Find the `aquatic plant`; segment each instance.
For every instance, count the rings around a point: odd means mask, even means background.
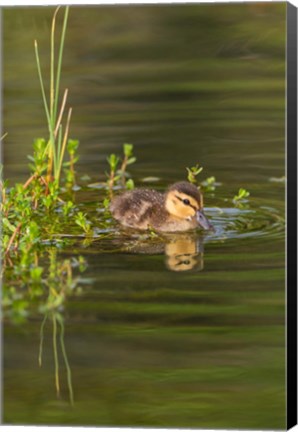
[[[187,174],[187,178],[190,183],[197,185],[198,188],[203,190],[207,192],[211,192],[214,191],[217,186],[221,185],[221,183],[217,182],[215,177],[211,176],[200,182],[198,182],[197,176],[203,171],[203,167],[198,164],[194,165],[196,166],[190,168],[186,166]]]
[[[123,154],[122,159],[118,156],[114,154],[109,155],[107,158],[110,170],[106,175],[107,179],[106,184],[107,184],[110,195],[112,195],[114,186],[117,186],[123,188],[130,189],[134,189],[134,183],[132,179],[127,171],[127,167],[132,164],[136,162],[136,158],[133,154],[133,144],[124,143],[123,146]],[[118,167],[120,163],[120,169]]]
[[[240,188],[237,195],[234,196],[233,200],[234,204],[241,203],[241,202],[245,202],[250,195],[250,194],[246,189],[242,188]]]
[[[119,172],[121,176],[121,180],[123,188],[128,186],[129,190],[133,188],[132,180],[131,178],[126,181],[126,176],[127,178],[128,174],[126,170],[128,165],[130,165],[136,162],[136,158],[133,154],[133,145],[131,144],[125,143],[127,144],[123,144],[123,151],[124,155],[121,166]],[[129,182],[128,184],[127,186],[127,182]]]
[[[22,322],[30,313],[43,314],[60,310],[68,297],[78,292],[78,280],[73,271],[80,273],[86,269],[83,258],[73,257],[67,260],[57,259],[58,251],[74,244],[74,240],[64,237],[68,230],[91,234],[91,222],[81,217],[79,207],[67,197],[64,189],[60,186],[62,168],[64,168],[66,188],[72,188],[75,182],[75,164],[78,159],[78,141],[68,139],[69,119],[66,124],[65,131],[62,135],[62,118],[67,96],[65,91],[59,113],[58,109],[59,89],[63,49],[68,13],[68,8],[65,9],[64,19],[56,73],[54,73],[54,42],[56,17],[59,9],[57,7],[53,17],[51,31],[51,45],[50,102],[48,106],[44,90],[44,84],[41,73],[37,41],[35,47],[38,70],[49,130],[49,139],[38,138],[33,141],[33,154],[28,156],[30,174],[25,182],[9,186],[8,181],[1,178],[0,184],[2,227],[1,257],[2,261],[1,275],[3,276],[2,299],[3,317],[17,323]],[[64,161],[66,155],[68,155],[68,161]]]
[[[55,233],[60,232],[59,226],[64,227],[66,222],[69,224],[69,216],[74,214],[75,205],[71,200],[64,201],[61,197],[63,192],[60,187],[61,171],[64,166],[66,187],[71,188],[75,182],[75,171],[74,166],[78,159],[77,152],[79,141],[68,139],[69,125],[71,109],[69,111],[64,134],[62,128],[62,119],[66,104],[68,90],[65,91],[58,111],[59,96],[63,51],[69,8],[65,8],[58,58],[57,67],[55,72],[55,37],[56,19],[60,6],[54,12],[51,26],[50,61],[50,91],[49,104],[44,90],[45,86],[42,76],[37,41],[35,41],[35,50],[38,73],[49,133],[49,139],[39,138],[33,142],[33,155],[28,156],[30,162],[29,166],[31,173],[29,178],[22,184],[17,184],[9,189],[7,181],[1,181],[1,211],[3,216],[2,249],[4,264],[13,265],[13,259],[21,260],[24,253],[29,254],[37,238],[39,242],[47,240]],[[69,155],[69,161],[64,161],[65,153]],[[68,217],[67,221],[61,216]]]
[[[55,72],[55,41],[56,19],[60,6],[58,6],[55,11],[52,20],[50,42],[50,87],[49,102],[45,92],[45,85],[41,69],[41,65],[37,40],[34,41],[35,55],[43,102],[45,111],[49,134],[49,138],[44,151],[47,158],[47,181],[54,179],[59,183],[65,151],[67,145],[72,108],[68,108],[67,118],[64,130],[63,131],[62,120],[66,105],[68,93],[68,89],[65,89],[61,103],[58,111],[61,71],[66,30],[69,11],[69,5],[65,9],[58,55],[57,67]]]
[[[86,214],[85,214],[81,211],[77,213],[75,217],[75,223],[82,228],[84,232],[88,235],[92,234],[91,225],[91,223],[87,218]]]
[[[186,168],[187,172],[188,173],[187,178],[190,183],[195,184],[197,183],[197,181],[196,177],[202,172],[203,168],[198,164],[195,166],[190,168],[188,167]]]
[[[117,168],[120,161],[119,157],[118,157],[114,154],[112,154],[107,157],[107,161],[109,165],[110,170],[109,173],[106,173],[107,177],[108,177],[107,182],[108,187],[111,192],[116,182],[120,179],[120,175],[116,175]]]
[[[75,164],[78,162],[79,158],[78,152],[79,140],[69,139],[67,143],[67,151],[69,155],[69,161],[64,162],[63,165],[64,169],[65,181],[66,186],[70,188],[74,186],[75,184]]]

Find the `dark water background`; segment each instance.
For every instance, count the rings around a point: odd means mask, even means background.
[[[71,136],[80,140],[79,176],[90,175],[90,183],[104,180],[107,154],[121,152],[123,142],[133,142],[137,163],[130,169],[137,186],[144,185],[143,178],[153,176],[160,180],[146,184],[161,190],[172,182],[187,178],[185,167],[200,163],[204,168],[201,179],[214,175],[221,186],[205,196],[206,211],[217,231],[202,238],[184,238],[188,244],[204,244],[193,271],[173,271],[171,247],[160,243],[152,249],[145,242],[129,251],[120,247],[131,242],[129,235],[121,235],[113,225],[114,238],[80,248],[89,265],[85,275],[89,280],[81,296],[69,299],[64,310],[66,348],[72,374],[75,407],[70,406],[65,369],[61,366],[62,394],[59,400],[55,394],[51,325],[45,327],[43,368],[39,368],[37,360],[42,318],[35,318],[20,326],[5,322],[3,339],[4,422],[12,424],[66,424],[71,425],[283,429],[285,425],[285,324],[284,217],[285,197],[284,182],[271,181],[285,176],[285,3],[256,4],[124,6],[110,7],[71,7],[66,39],[62,86],[69,88],[73,112]],[[34,56],[33,41],[37,37],[46,74],[49,50],[48,39],[53,8],[3,8],[3,130],[9,132],[3,147],[5,178],[21,182],[28,177],[27,154],[32,153],[32,140],[47,133]],[[85,212],[97,212],[100,190],[90,188],[82,181],[83,188],[76,194]],[[235,209],[231,201],[240,186],[250,191],[250,205],[246,212]]]

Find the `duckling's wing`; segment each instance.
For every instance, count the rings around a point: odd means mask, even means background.
[[[122,224],[129,227],[141,229],[146,229],[150,223],[152,215],[156,212],[158,208],[162,206],[164,198],[162,194],[153,190],[143,189],[135,189],[135,190],[126,192],[112,200],[110,207],[111,212],[115,219],[119,221]]]

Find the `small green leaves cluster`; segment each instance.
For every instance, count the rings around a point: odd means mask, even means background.
[[[47,162],[47,152],[46,154],[47,145],[46,140],[42,138],[39,138],[34,140],[33,145],[33,156],[29,155],[26,157],[32,162],[28,165],[32,173],[34,173],[38,176],[39,176],[43,175],[46,171],[48,165]]]
[[[203,167],[198,164],[194,165],[196,166],[190,168],[186,167],[187,173],[187,178],[189,182],[193,184],[198,186],[199,189],[203,189],[204,191],[211,192],[215,190],[216,186],[220,184],[216,182],[216,178],[213,176],[211,176],[204,180],[205,181],[198,182],[197,176],[203,171]]]
[[[29,243],[33,246],[35,237],[39,237],[38,233],[33,234],[32,239],[28,237],[28,233],[37,227],[42,227],[43,237],[47,237],[57,229],[61,223],[61,216],[70,216],[75,204],[71,201],[64,202],[59,196],[61,192],[57,180],[47,181],[45,172],[47,168],[46,159],[47,157],[44,151],[46,145],[45,140],[41,139],[34,140],[34,154],[30,159],[31,177],[23,184],[18,183],[9,189],[7,181],[1,184],[1,192],[2,198],[0,208],[3,220],[3,234],[2,251],[5,257],[21,250],[23,244]]]
[[[48,144],[44,138],[36,138],[33,143],[33,156],[28,154],[27,158],[30,160],[29,167],[32,174],[36,177],[43,177],[43,181],[49,183],[55,183],[58,187],[59,181],[50,174],[49,169],[49,163]],[[64,161],[62,165],[64,169],[64,176],[65,184],[67,188],[72,188],[75,184],[75,165],[79,159],[78,153],[79,141],[72,139],[67,140],[67,148],[68,160]]]
[[[78,212],[75,217],[75,223],[82,228],[86,235],[88,235],[92,234],[92,229],[91,222],[87,219],[87,215],[82,212]]]
[[[234,204],[242,202],[245,202],[250,195],[250,194],[246,189],[242,188],[240,188],[237,195],[234,196],[233,200]]]
[[[29,156],[31,175],[25,183],[17,183],[12,187],[8,187],[8,181],[0,182],[1,190],[1,200],[0,209],[2,217],[2,237],[1,250],[2,268],[4,277],[2,306],[10,311],[11,317],[16,321],[25,317],[32,297],[44,296],[45,292],[44,288],[49,282],[50,274],[46,267],[44,257],[48,249],[52,244],[58,250],[68,245],[68,241],[57,236],[65,234],[65,227],[74,226],[80,227],[84,234],[92,234],[91,223],[81,216],[78,208],[71,199],[62,200],[62,190],[57,181],[53,179],[49,181],[47,177],[47,155],[45,151],[47,144],[44,139],[40,138],[33,142],[33,156]],[[77,159],[76,152],[78,145],[78,141],[72,141],[68,148],[70,159],[69,171],[74,174],[74,165]],[[69,269],[74,263],[69,264],[64,263],[60,270],[56,269],[57,278],[62,281],[62,274],[68,267],[67,274],[71,274]],[[62,296],[58,302],[57,297],[55,301],[57,305],[64,297]],[[73,174],[71,181],[75,180]]]
[[[123,188],[130,189],[134,189],[134,183],[132,179],[127,171],[127,167],[132,164],[136,162],[136,158],[133,154],[133,145],[126,143],[123,146],[123,154],[122,158],[121,158],[114,154],[108,155],[107,159],[109,166],[110,172],[106,173],[107,179],[107,185],[110,192],[111,192],[115,186],[119,186]]]
[[[198,163],[196,166],[189,168],[187,167],[186,169],[188,174],[187,177],[189,182],[196,185],[197,181],[196,177],[202,172],[203,168]]]
[[[59,6],[55,11],[52,19],[50,43],[50,72],[49,93],[48,98],[45,92],[46,87],[41,68],[37,40],[34,44],[38,74],[49,133],[48,139],[38,138],[33,142],[33,155],[28,156],[30,173],[28,180],[22,184],[18,183],[10,188],[6,180],[0,183],[1,191],[2,240],[1,248],[2,270],[4,278],[2,304],[15,316],[21,317],[26,314],[27,305],[31,304],[39,295],[44,299],[48,288],[49,294],[47,300],[44,304],[45,309],[62,304],[70,287],[75,285],[72,269],[75,265],[73,260],[62,261],[55,258],[49,250],[53,245],[56,252],[70,242],[58,236],[65,234],[65,227],[73,226],[81,229],[84,233],[91,232],[91,224],[81,215],[72,199],[64,198],[66,194],[61,187],[62,174],[64,170],[66,191],[75,188],[75,165],[78,160],[78,153],[79,140],[68,139],[71,114],[71,107],[68,112],[65,126],[61,126],[69,90],[65,90],[62,99],[60,95],[60,82],[64,44],[68,17],[69,7],[65,7],[60,43],[57,50],[55,46],[55,28]],[[64,287],[59,294],[59,286]],[[82,271],[81,263],[77,270]],[[44,257],[48,252],[49,258]]]
[[[64,171],[64,175],[66,186],[69,188],[73,187],[74,184],[75,186],[75,164],[78,162],[79,158],[78,154],[79,140],[69,139],[67,145],[67,151],[69,155],[69,161],[67,161],[63,163]]]
[[[189,182],[198,186],[198,188],[203,190],[206,192],[213,192],[221,183],[217,182],[215,177],[211,176],[207,178],[203,181],[199,183],[196,177],[203,171],[203,167],[198,164],[194,165],[196,166],[190,168],[186,167],[187,173],[187,178]],[[235,195],[232,201],[235,206],[239,207],[243,207],[244,204],[247,203],[250,194],[245,188],[240,188],[237,195]]]
[[[202,182],[201,181],[201,186],[203,187],[205,191],[210,192],[214,191],[216,187],[216,178],[213,176],[209,177],[207,179]]]

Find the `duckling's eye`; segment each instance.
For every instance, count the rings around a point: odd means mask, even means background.
[[[190,203],[189,199],[183,199],[183,203],[186,205],[190,205]]]

